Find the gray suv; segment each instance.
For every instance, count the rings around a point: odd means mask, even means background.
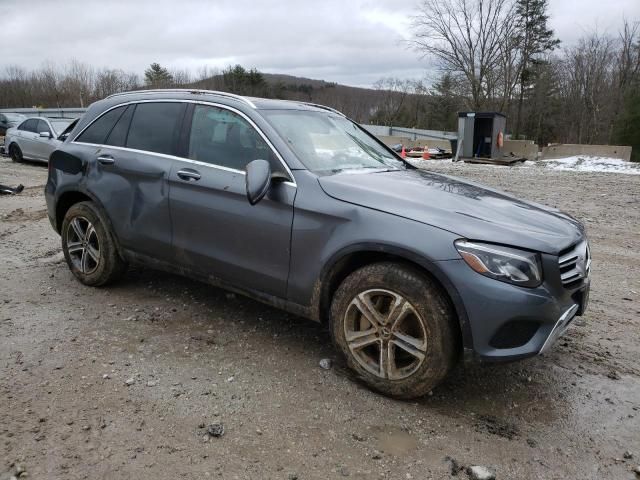
[[[93,104],[51,158],[46,193],[49,219],[61,238],[67,265],[82,284],[100,287],[120,277],[130,262],[178,273],[235,291],[327,325],[337,348],[359,377],[374,389],[392,396],[409,399],[426,393],[443,380],[463,353],[484,361],[509,361],[543,353],[587,306],[589,286],[589,249],[582,224],[560,211],[524,201],[474,183],[414,168],[362,128],[331,108],[307,103],[241,97],[223,92],[183,90],[124,92]]]

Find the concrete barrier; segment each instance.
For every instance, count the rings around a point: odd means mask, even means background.
[[[517,157],[521,157],[525,158],[529,160],[536,160],[538,157],[539,146],[535,144],[533,140],[504,140],[503,153],[508,155],[512,153]]]
[[[575,156],[595,156],[621,159],[630,162],[632,147],[628,146],[593,145],[571,144],[557,144],[542,148],[541,159],[550,159]]]
[[[401,144],[408,146],[411,140],[407,137],[396,136],[376,135],[379,140],[382,141],[385,145],[390,146]]]
[[[438,148],[450,152],[451,150],[451,143],[447,140],[424,139],[420,140],[417,140],[409,142],[410,147],[419,147]]]

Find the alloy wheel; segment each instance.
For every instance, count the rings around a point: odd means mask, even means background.
[[[380,378],[391,380],[399,380],[410,376],[417,371],[426,359],[427,345],[427,333],[424,321],[409,301],[399,294],[385,289],[372,289],[361,292],[353,298],[346,310],[343,322],[346,342],[355,360],[367,371]]]
[[[100,247],[96,230],[90,221],[86,218],[81,216],[77,216],[70,221],[66,236],[66,248],[73,265],[82,273],[86,275],[93,273],[98,267],[100,263]]]

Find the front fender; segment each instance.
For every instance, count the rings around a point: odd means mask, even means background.
[[[419,268],[437,281],[449,296],[457,316],[462,336],[464,348],[471,348],[473,344],[471,331],[465,306],[457,289],[441,268],[441,263],[449,260],[432,261],[410,250],[398,246],[379,243],[363,242],[347,246],[334,253],[323,267],[319,278],[314,289],[314,296],[312,300],[312,308],[321,322],[327,314],[330,307],[331,293],[334,289],[336,278],[340,279],[344,273],[343,269],[352,270],[372,261],[394,260],[402,261]],[[355,263],[349,260],[355,258]]]

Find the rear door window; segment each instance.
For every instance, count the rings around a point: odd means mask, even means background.
[[[175,149],[186,106],[186,103],[171,102],[155,102],[151,103],[140,103],[136,105],[126,141],[126,147],[139,150],[171,155],[175,154]]]
[[[31,132],[35,133],[37,131],[38,119],[28,119],[19,126],[18,129],[24,131]]]
[[[113,109],[104,114],[95,121],[77,137],[75,141],[84,143],[97,144],[104,144],[106,138],[109,134],[118,120],[125,110],[126,106],[122,106]]]

